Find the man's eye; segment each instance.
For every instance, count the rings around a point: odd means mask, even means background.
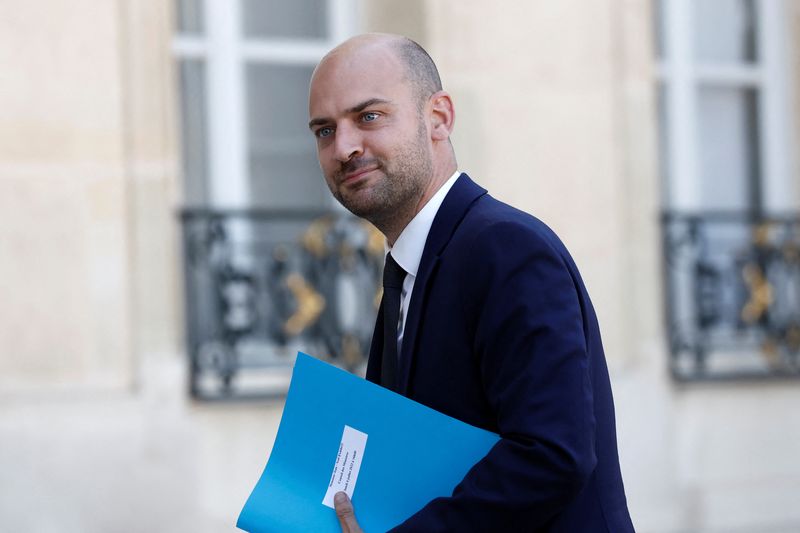
[[[333,128],[329,127],[321,127],[323,128],[319,128],[316,132],[316,137],[321,138],[327,137],[333,133]]]
[[[365,113],[361,119],[365,122],[370,122],[376,120],[379,116],[379,114],[374,112],[368,112],[370,113]]]

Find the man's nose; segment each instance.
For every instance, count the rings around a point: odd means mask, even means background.
[[[341,162],[346,162],[353,158],[363,154],[362,137],[358,129],[350,125],[344,124],[337,127],[335,135],[335,158]]]

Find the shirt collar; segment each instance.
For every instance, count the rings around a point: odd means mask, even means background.
[[[392,248],[387,247],[387,253],[391,252],[395,261],[410,275],[416,277],[426,241],[435,216],[449,191],[462,172],[456,171],[438,190],[403,230]]]

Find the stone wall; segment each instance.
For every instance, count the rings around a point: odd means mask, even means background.
[[[0,24],[0,64],[4,73],[0,91],[0,201],[0,324],[0,388],[67,386],[128,387],[135,382],[139,350],[174,349],[178,326],[176,319],[174,218],[171,213],[175,195],[175,132],[171,117],[174,95],[170,68],[168,3],[153,1],[131,3],[96,0],[38,3],[11,0],[5,3]]]

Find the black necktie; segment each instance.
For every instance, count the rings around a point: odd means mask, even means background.
[[[401,292],[406,273],[396,262],[389,253],[386,258],[383,275],[383,286],[384,290],[382,299],[383,311],[383,349],[381,367],[381,385],[392,390],[397,390],[398,358],[397,347],[398,343],[397,330],[400,313]]]

